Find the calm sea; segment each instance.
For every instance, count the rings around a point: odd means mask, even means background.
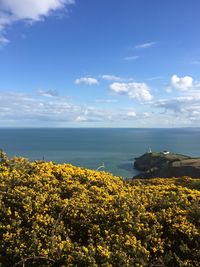
[[[77,166],[81,166],[93,169],[96,169],[104,163],[104,170],[126,178],[130,178],[138,172],[133,169],[133,164],[134,158],[139,156],[146,152],[150,147],[152,151],[160,151],[167,150],[174,152],[195,156],[200,156],[200,128],[161,129],[94,129],[88,128],[86,129],[0,129],[0,147],[10,156],[14,155],[27,157],[31,160],[40,159],[50,160],[60,163],[71,163]]]

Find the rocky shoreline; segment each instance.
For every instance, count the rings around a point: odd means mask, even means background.
[[[200,178],[200,158],[195,158],[188,156],[165,151],[163,152],[154,152],[146,153],[139,157],[135,159],[134,168],[142,172],[132,178],[153,178],[158,177],[163,178],[188,176],[194,178]]]

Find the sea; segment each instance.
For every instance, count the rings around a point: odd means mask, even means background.
[[[131,178],[139,172],[133,168],[134,159],[149,151],[162,151],[166,150],[172,152],[189,155],[196,157],[200,156],[200,128],[178,128],[162,129],[120,128],[116,129],[110,128],[63,128],[65,129],[55,128],[52,129],[32,128],[27,129],[21,128],[10,129],[0,128],[0,149],[3,149],[10,157],[15,156],[22,156],[32,160],[41,160],[52,161],[58,163],[67,163],[86,168],[103,171],[110,172],[117,176],[121,176],[126,179]]]

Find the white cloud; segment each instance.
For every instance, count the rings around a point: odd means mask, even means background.
[[[83,107],[78,105],[73,104],[68,102],[66,98],[62,97],[55,97],[51,98],[47,97],[43,97],[39,95],[36,95],[12,92],[0,92],[0,122],[1,126],[25,126],[29,127],[36,126],[65,126],[75,121],[75,119],[83,113]]]
[[[83,77],[75,80],[75,84],[80,85],[80,84],[93,85],[98,85],[99,83],[97,79],[90,77]]]
[[[150,92],[150,89],[147,84],[143,83],[119,83],[115,82],[117,83],[113,83],[110,85],[110,89],[115,93],[121,95],[126,95],[131,99],[136,99],[140,101],[149,101],[153,99],[153,97]]]
[[[119,82],[123,80],[124,79],[118,76],[112,75],[102,75],[101,78],[108,81],[117,81],[115,82],[119,81]]]
[[[158,43],[156,42],[152,41],[154,42],[150,42],[139,44],[138,44],[134,47],[137,49],[142,49],[149,48],[156,45]]]
[[[149,112],[144,112],[143,115],[144,118],[148,118],[151,117],[151,113]]]
[[[170,114],[171,118],[171,122],[176,122],[177,124],[199,126],[200,120],[200,83],[196,81],[190,76],[179,77],[176,75],[171,76],[171,82],[170,86],[166,87],[166,92],[172,92],[173,87],[179,91],[178,96],[164,99],[160,99],[154,102],[154,106],[160,109],[164,109],[162,114]]]
[[[35,125],[36,126],[65,126],[74,124],[76,125],[80,122],[104,122],[109,121],[112,119],[118,120],[121,115],[121,110],[119,113],[118,109],[115,111],[110,109],[91,107],[83,105],[79,105],[69,102],[67,98],[59,96],[55,97],[44,97],[43,98],[44,94],[31,94],[26,93],[6,92],[0,92],[0,123],[1,127],[6,126],[27,126],[27,127]],[[47,96],[47,93],[44,95]],[[50,95],[48,92],[48,96]]]
[[[119,121],[125,126],[131,125],[125,123],[135,122],[139,119],[144,117],[142,114],[138,113],[132,109],[122,108],[117,107],[115,108],[107,107],[109,108],[99,108],[94,106],[80,105],[69,102],[67,98],[59,96],[55,97],[44,97],[38,94],[7,92],[0,92],[0,127],[14,126],[21,127],[21,126],[32,127],[55,127],[78,126],[82,124],[90,126],[90,125],[97,126],[106,126],[111,127],[119,125]]]
[[[55,97],[44,97],[37,94],[9,92],[0,92],[0,127],[20,126],[27,127],[72,127],[76,126],[109,127],[118,127],[119,125],[125,127],[159,127],[197,126],[200,125],[200,92],[196,91],[188,91],[191,93],[186,96],[181,96],[171,99],[163,99],[151,102],[151,108],[147,105],[140,111],[130,107],[100,108],[94,106],[80,105],[69,102],[67,98],[59,96]]]
[[[136,117],[138,115],[133,111],[131,111],[127,113],[127,116],[130,117]]]
[[[0,3],[0,34],[1,34],[0,38],[4,41],[4,45],[8,40],[4,37],[2,36],[7,26],[15,22],[20,21],[29,21],[31,22],[38,21],[51,14],[51,13],[65,8],[68,5],[73,4],[76,2],[73,0],[1,0]]]
[[[129,61],[135,60],[139,58],[139,56],[127,56],[129,57],[124,57],[124,60]]]
[[[75,121],[80,122],[86,122],[88,120],[87,117],[83,116],[78,116],[75,120]]]
[[[65,5],[73,4],[75,2],[72,0],[1,0],[1,8],[5,16],[5,17],[9,18],[9,16],[15,20],[26,19],[34,21],[40,20],[43,16],[48,16],[51,11],[55,11],[57,10],[65,7]]]
[[[173,75],[171,78],[171,86],[179,90],[183,91],[187,91],[189,89],[193,88],[194,84],[193,86],[193,78],[190,76],[178,77],[177,75]]]
[[[200,92],[194,91],[193,92],[187,95],[183,96],[175,97],[171,99],[161,99],[155,102],[154,104],[155,106],[160,108],[164,108],[165,112],[170,111],[174,112],[176,114],[180,113],[183,117],[185,115],[189,116],[192,114],[196,114],[200,112]]]

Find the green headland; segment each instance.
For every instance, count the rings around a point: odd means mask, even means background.
[[[168,151],[164,151],[162,152],[154,152],[146,153],[139,157],[135,159],[134,166],[137,170],[142,171],[142,172],[135,177],[140,178],[148,178],[159,177],[163,178],[172,177],[177,177],[188,176],[194,178],[200,177],[200,158],[196,158],[185,155],[174,153],[172,153]]]

